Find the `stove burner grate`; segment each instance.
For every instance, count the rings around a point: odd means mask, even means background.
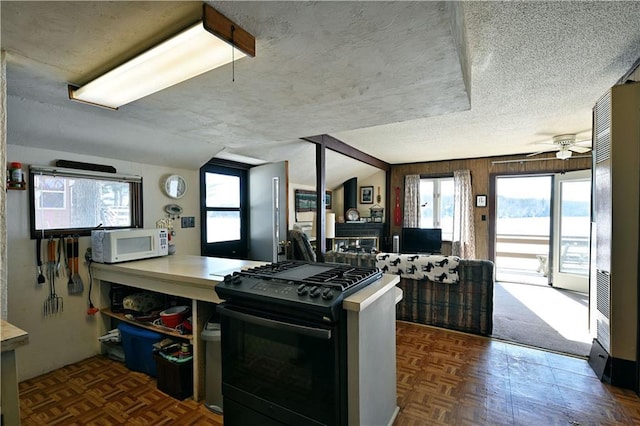
[[[321,263],[309,263],[297,261],[282,261],[245,270],[239,273],[241,275],[265,279],[275,278],[289,280],[293,284],[321,285],[331,287],[340,291],[345,291],[354,286],[380,273],[378,268],[355,267],[350,265]]]

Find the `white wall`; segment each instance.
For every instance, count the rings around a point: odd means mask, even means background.
[[[386,174],[384,171],[380,171],[366,178],[358,180],[358,210],[361,217],[370,217],[370,208],[377,205],[384,208],[386,197]],[[364,186],[373,186],[374,188],[373,204],[360,204],[360,188]],[[376,201],[379,189],[381,198],[380,202]]]
[[[89,283],[88,271],[82,260],[90,241],[89,237],[80,237],[80,274],[86,291],[81,296],[70,296],[67,291],[67,278],[62,274],[56,281],[56,293],[63,297],[64,311],[56,316],[43,317],[43,307],[49,291],[48,282],[39,286],[36,281],[36,242],[30,239],[29,226],[29,191],[7,191],[8,299],[8,321],[29,333],[29,344],[17,349],[18,369],[18,379],[22,381],[92,356],[99,352],[96,318],[86,314]],[[143,199],[144,227],[154,228],[156,221],[165,217],[163,207],[168,204],[176,203],[183,207],[183,216],[196,216],[196,228],[181,229],[179,219],[174,224],[176,235],[174,239],[178,254],[200,255],[199,170],[183,170],[48,150],[7,145],[7,161],[20,161],[26,171],[29,165],[52,165],[58,159],[112,165],[119,173],[143,176]],[[188,186],[187,194],[177,201],[164,195],[160,186],[163,178],[171,174],[180,174],[186,179]],[[93,303],[97,302],[98,297],[95,286],[92,295]]]
[[[370,216],[370,208],[377,204],[384,208],[386,200],[386,173],[382,170],[364,178],[358,178],[357,184],[358,198],[357,210],[362,218]],[[341,186],[333,190],[333,210],[336,214],[336,218],[337,222],[344,222],[344,187]],[[360,204],[360,188],[364,186],[374,186],[374,200],[373,204]],[[381,201],[377,203],[378,188],[380,188]]]

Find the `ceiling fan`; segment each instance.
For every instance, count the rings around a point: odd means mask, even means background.
[[[580,153],[588,153],[591,149],[591,139],[576,141],[576,134],[560,134],[553,137],[551,142],[544,142],[541,144],[553,145],[557,151],[555,156],[559,159],[564,160],[571,158],[573,152]],[[530,157],[550,151],[548,150],[545,150],[526,155]]]

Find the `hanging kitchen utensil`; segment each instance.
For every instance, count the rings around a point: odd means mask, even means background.
[[[47,252],[48,256],[47,261],[47,275],[48,273],[50,291],[49,296],[45,302],[44,307],[44,315],[46,316],[58,313],[63,310],[63,302],[62,297],[57,296],[55,289],[55,274],[56,252],[56,241],[50,236],[47,247]]]
[[[68,287],[68,293],[72,295],[75,294],[82,294],[84,290],[83,284],[78,274],[77,249],[77,239],[71,239],[71,238],[67,240],[67,248],[68,252],[71,252],[71,256],[68,259],[69,268],[70,270],[69,274]]]
[[[74,288],[78,294],[84,292],[84,286],[80,275],[79,274],[78,260],[79,254],[79,240],[77,235],[74,235],[73,240],[73,265],[74,271],[73,276]]]
[[[68,288],[68,292],[71,293],[74,282],[72,277],[73,273],[73,263],[72,259],[73,249],[73,239],[69,237],[65,239],[65,264],[67,268],[67,274],[68,280],[67,284]]]
[[[37,255],[36,253],[37,261],[37,284],[41,285],[45,283],[46,279],[42,272],[42,239],[37,237],[36,242],[36,247]]]
[[[55,287],[55,263],[56,243],[54,239],[50,238],[49,244],[50,246],[49,251],[49,255],[51,259],[51,274],[50,272],[51,278],[52,297],[54,308],[53,313],[57,314],[58,313],[63,311],[63,301],[62,297],[57,295]]]
[[[60,277],[61,261],[61,254],[63,247],[63,238],[61,235],[59,238],[57,249],[57,256],[55,268],[55,275],[58,279]]]

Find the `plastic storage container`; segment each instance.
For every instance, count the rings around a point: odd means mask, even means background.
[[[153,377],[157,377],[157,372],[156,363],[153,358],[153,344],[159,341],[164,337],[161,334],[150,331],[125,323],[121,323],[117,326],[121,334],[121,338],[125,356],[125,365],[131,370],[145,373]]]
[[[223,413],[222,386],[221,351],[221,337],[220,324],[215,322],[208,322],[201,334],[201,338],[206,344],[205,349],[206,353],[205,358],[205,406],[216,413]]]

